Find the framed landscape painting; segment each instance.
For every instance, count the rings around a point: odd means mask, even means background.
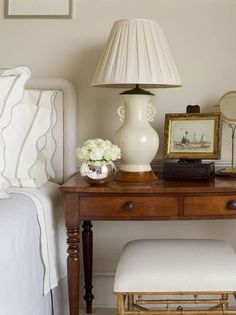
[[[72,18],[72,0],[5,0],[5,16],[8,18]]]
[[[196,114],[166,114],[165,119],[165,143],[164,152],[165,158],[176,159],[219,159],[220,157],[221,132],[220,113],[198,113]]]

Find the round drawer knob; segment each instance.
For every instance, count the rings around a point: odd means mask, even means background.
[[[236,210],[236,201],[234,200],[232,200],[227,203],[227,208],[231,210]]]
[[[128,212],[133,210],[134,206],[134,203],[132,201],[128,201],[124,203],[123,208],[124,210]]]

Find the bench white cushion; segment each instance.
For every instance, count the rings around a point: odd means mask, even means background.
[[[125,245],[117,268],[114,285],[114,292],[188,292],[219,291],[236,291],[236,254],[232,247],[224,241],[214,240],[172,240],[168,239],[166,240],[138,240],[132,241]]]

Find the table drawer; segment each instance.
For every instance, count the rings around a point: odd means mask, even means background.
[[[212,216],[217,215],[215,216],[226,215],[236,215],[236,195],[230,195],[228,196],[205,196],[185,197],[184,200],[184,215],[187,216],[195,216],[193,215],[200,216]]]
[[[138,197],[130,196],[126,197],[122,196],[118,197],[111,196],[107,197],[80,197],[80,216],[83,217],[89,216],[90,217],[94,217],[106,219],[118,218],[133,217],[134,219],[140,217],[169,217],[178,215],[178,198],[174,197]]]

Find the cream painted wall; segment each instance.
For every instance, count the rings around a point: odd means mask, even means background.
[[[35,77],[61,77],[69,80],[76,86],[78,93],[78,144],[89,138],[100,137],[111,139],[114,132],[120,124],[116,114],[116,109],[121,101],[118,95],[119,90],[111,89],[91,88],[90,85],[100,53],[113,23],[116,19],[136,17],[156,19],[160,24],[166,35],[178,68],[183,84],[183,88],[155,90],[156,95],[153,100],[157,107],[157,116],[153,125],[158,131],[162,139],[164,116],[165,112],[184,112],[187,104],[200,104],[203,111],[211,111],[213,105],[217,104],[220,97],[224,92],[236,88],[236,21],[235,17],[236,7],[236,0],[77,0],[75,4],[76,10],[74,18],[70,20],[44,19],[3,19],[4,0],[0,0],[0,67],[10,67],[20,64],[26,64],[30,66]],[[95,270],[105,272],[114,270],[122,245],[130,239],[142,237],[206,237],[227,239],[236,246],[236,223],[224,221],[203,222],[158,222],[94,223],[95,239]],[[222,153],[222,160],[228,160],[230,152],[229,142],[225,140],[230,133],[224,125],[224,137]],[[158,157],[162,156],[161,148]]]

